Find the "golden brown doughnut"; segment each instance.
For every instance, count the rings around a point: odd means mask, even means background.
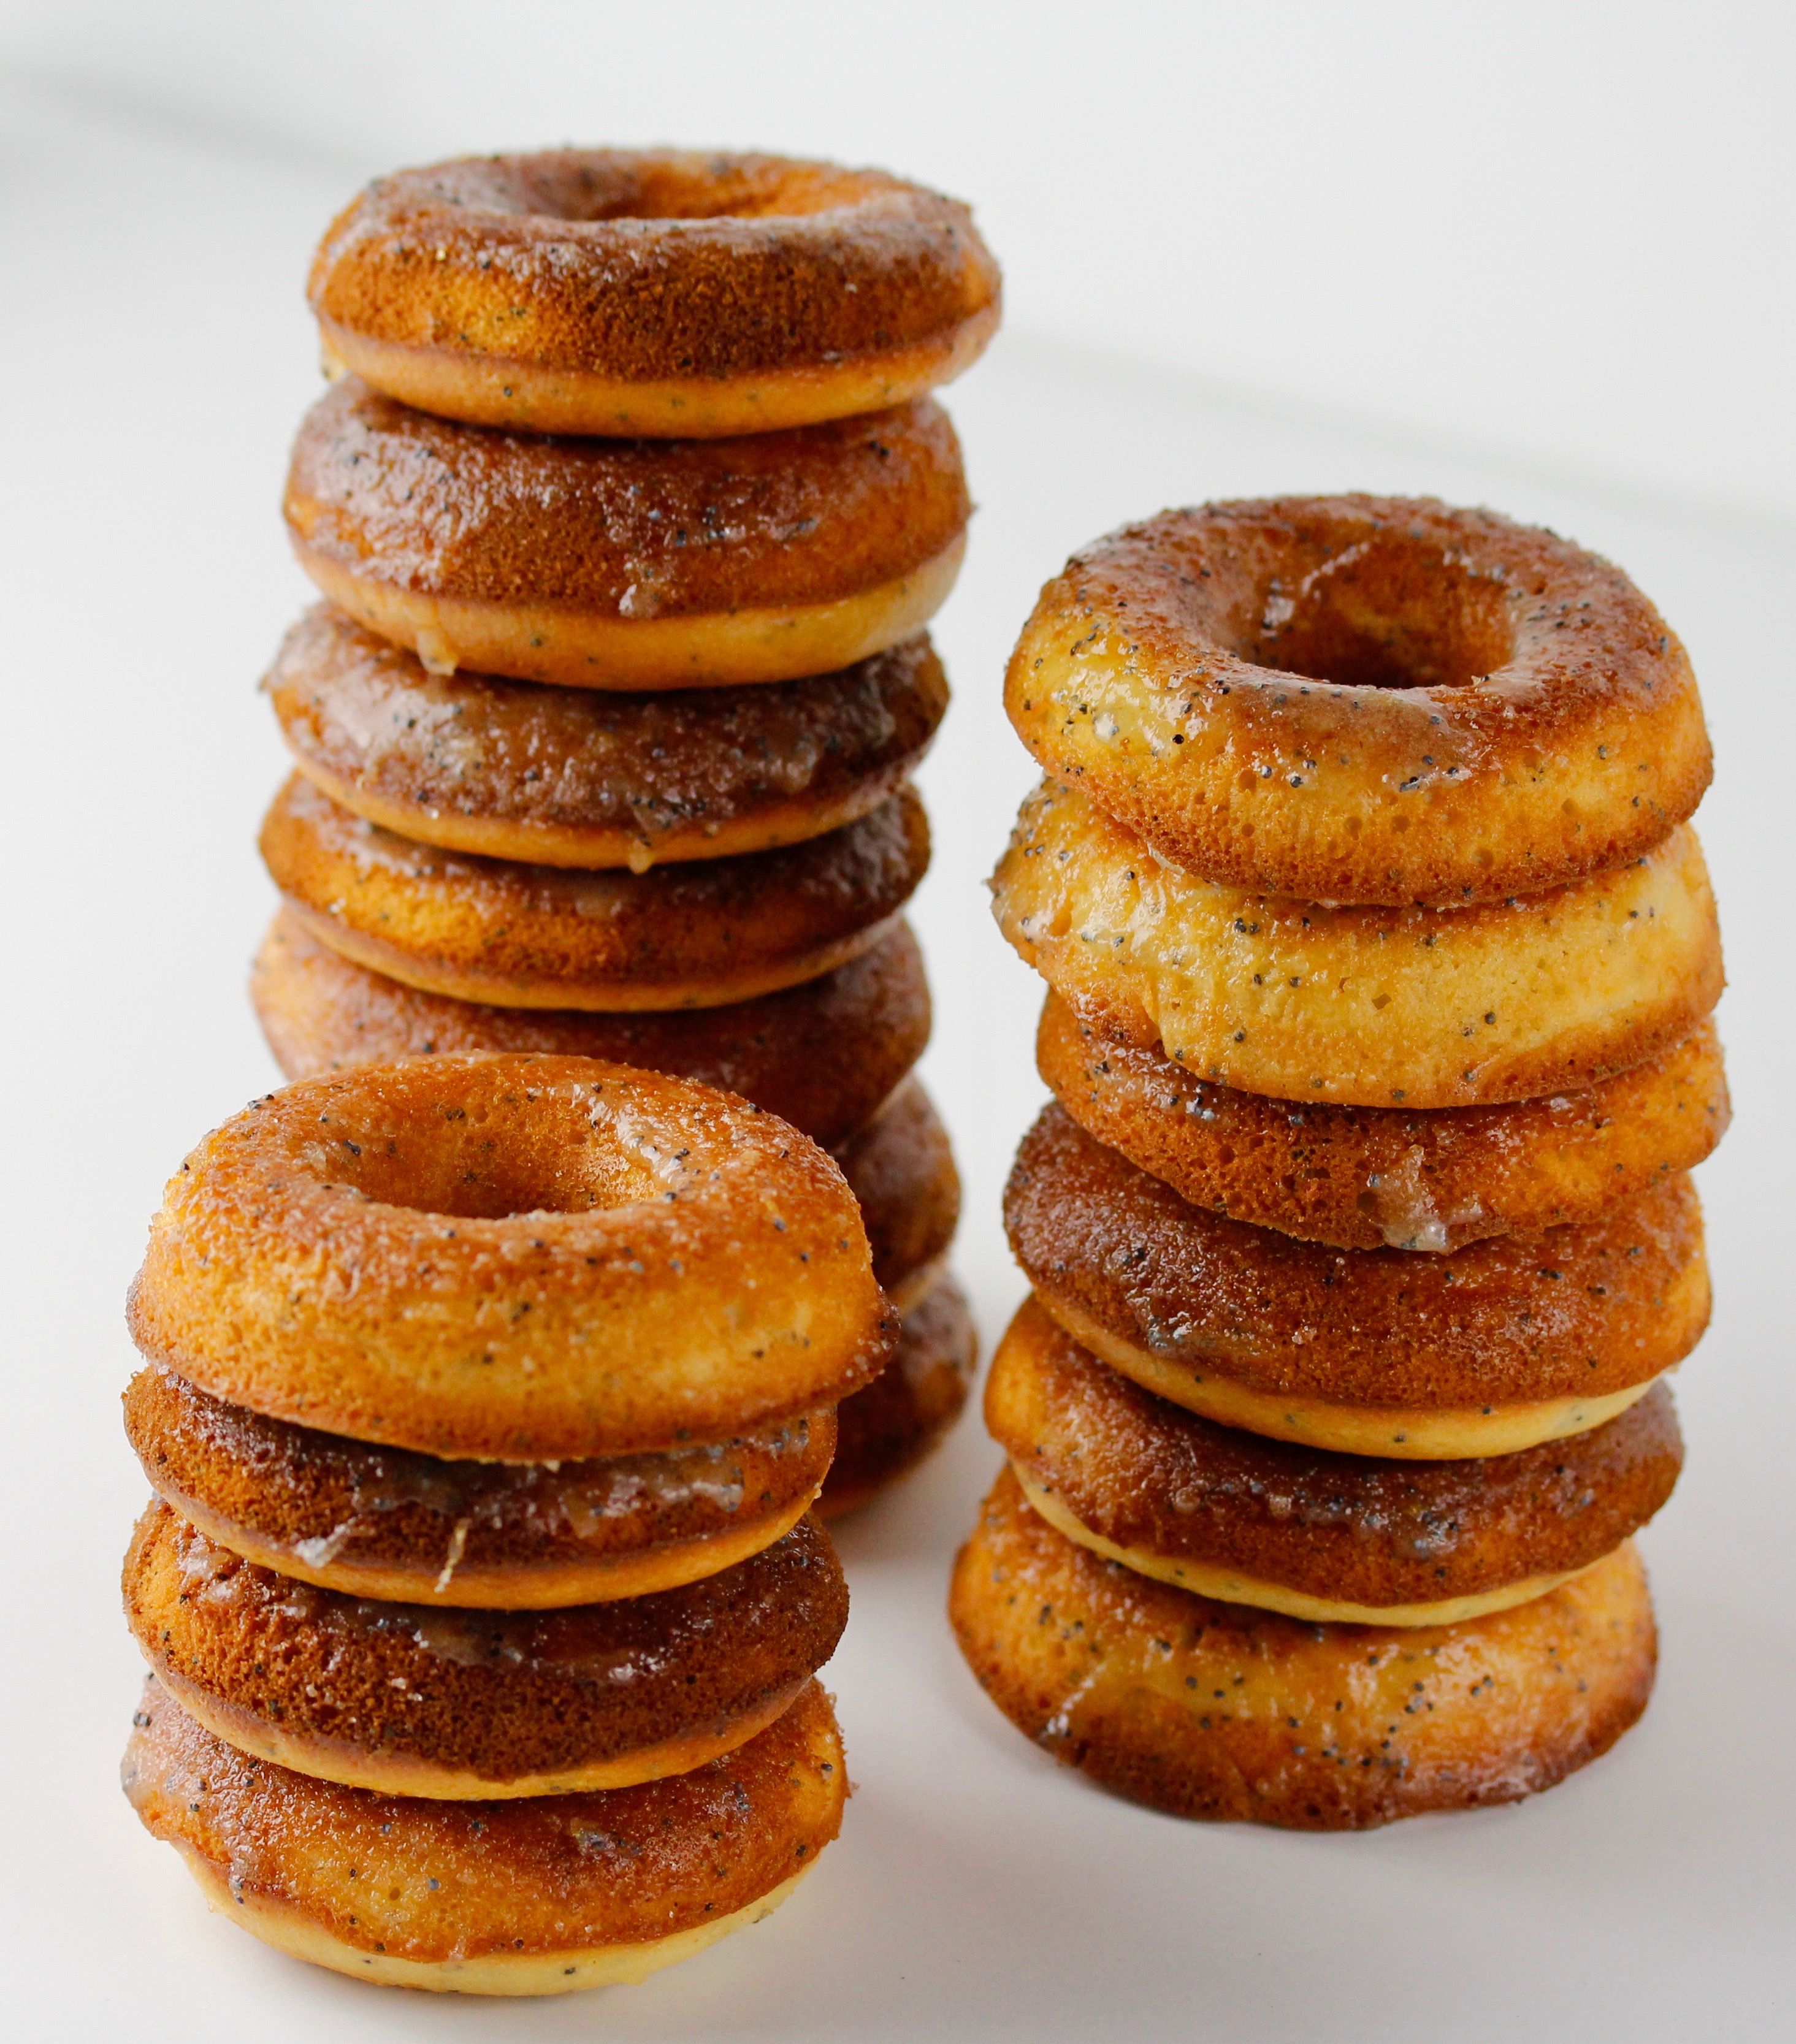
[[[299,1425],[430,1454],[528,1462],[581,1459],[717,1440],[839,1400],[883,1368],[897,1330],[887,1320],[853,1197],[836,1166],[806,1137],[743,1101],[683,1080],[584,1059],[506,1055],[421,1058],[305,1081],[256,1103],[202,1141],[167,1186],[129,1304],[132,1334],[144,1353],[217,1397]]]
[[[814,1501],[835,1450],[836,1416],[828,1408],[719,1442],[629,1457],[545,1464],[452,1462],[367,1444],[267,1418],[213,1397],[163,1368],[151,1365],[134,1376],[125,1395],[125,1431],[152,1484],[166,1502],[210,1539],[270,1570],[355,1597],[504,1609],[549,1608],[660,1592],[720,1572],[783,1538]]]
[[[813,1681],[783,1715],[746,1745],[697,1770],[633,1788],[525,1800],[452,1802],[379,1795],[267,1764],[219,1739],[170,1702],[152,1677],[147,1683],[122,1769],[125,1790],[144,1827],[179,1850],[211,1906],[264,1941],[296,1956],[375,1983],[471,1994],[548,1994],[640,1979],[771,1913],[836,1834],[848,1787],[839,1732],[826,1694]]]
[[[664,1071],[742,1095],[828,1147],[842,1143],[870,1119],[921,1055],[930,1035],[930,1001],[920,949],[906,923],[834,971],[775,993],[712,1009],[621,1013],[497,1008],[425,993],[351,962],[283,909],[274,919],[255,963],[251,989],[257,1015],[282,1071],[291,1081],[360,1065],[424,1055],[508,1051],[588,1056]]]
[[[1098,1557],[1054,1530],[1028,1506],[1011,1470],[1002,1473],[955,1570],[949,1610],[965,1658],[994,1702],[1029,1738],[1110,1789],[1176,1815],[1319,1830],[1367,1828],[1423,1812],[1510,1801],[1548,1788],[1603,1753],[1641,1716],[1652,1688],[1657,1642],[1644,1573],[1630,1543],[1548,1596],[1454,1626],[1415,1629],[1315,1623],[1191,1594]]]
[[[1207,1212],[1090,1136],[1056,1104],[1047,1108],[1022,1142],[1006,1193],[1005,1219],[1013,1251],[1048,1308],[1076,1340],[1147,1389],[1216,1421],[1314,1447],[1421,1461],[1504,1454],[1599,1425],[1630,1404],[1694,1347],[1708,1320],[1709,1292],[1699,1207],[1688,1177],[1678,1174],[1598,1221],[1529,1236],[1486,1239],[1448,1257],[1419,1257],[1400,1250],[1338,1251]]]
[[[1671,1174],[1702,1162],[1725,1133],[1732,1115],[1718,1039],[1711,1019],[1668,1052],[1583,1091],[1499,1106],[1410,1111],[1275,1101],[1202,1079],[1163,1054],[1113,1037],[1071,1003],[1049,991],[1036,1036],[1037,1067],[1068,1112],[1091,1134],[1200,1206],[1282,1232],[1351,1249],[1391,1247],[1442,1253],[1483,1238],[1593,1220]]]
[[[1242,1090],[1287,1099],[1426,1108],[1511,1101],[1586,1087],[1671,1048],[1713,1008],[1724,984],[1714,903],[1698,844],[1686,826],[1633,863],[1532,897],[1452,909],[1336,906],[1248,893],[1183,874],[1082,795],[1048,782],[1026,801],[993,886],[1003,934],[1059,993],[1091,1007],[1108,1028],[1144,1046],[1156,1043],[1199,1075]]]
[[[1710,754],[1695,682],[1684,651],[1644,596],[1613,565],[1547,531],[1430,500],[1345,496],[1219,503],[1163,513],[1086,548],[1044,589],[1009,669],[1006,705],[1023,740],[1041,763],[1189,873],[1252,893],[1345,903],[1448,905],[1540,893],[1637,859],[1693,813],[1710,778]]]
[[[629,1786],[698,1767],[748,1740],[790,1706],[834,1649],[847,1619],[848,1590],[828,1536],[807,1519],[777,1543],[720,1574],[654,1595],[539,1612],[478,1611],[355,1599],[264,1570],[208,1539],[157,1499],[140,1518],[123,1570],[126,1616],[146,1659],[175,1702],[221,1739],[286,1767],[384,1792],[449,1799],[524,1796]]]
[[[694,436],[750,432],[846,416],[889,405],[952,378],[979,356],[999,321],[1000,276],[964,206],[882,172],[767,156],[674,150],[566,150],[454,159],[377,179],[332,223],[314,259],[308,293],[327,352],[394,396],[448,417],[555,432]]]
[[[264,685],[300,770],[337,801],[394,832],[448,849],[559,866],[645,870],[656,863],[740,855],[800,842],[850,824],[894,793],[921,759],[948,705],[946,677],[925,634],[837,672],[781,684],[634,695],[429,673],[414,657],[320,603],[290,630]]]
[[[833,1152],[861,1208],[875,1277],[896,1310],[906,1314],[933,1289],[958,1224],[961,1189],[947,1133],[921,1082],[912,1077],[902,1084],[874,1120]]]
[[[919,1303],[905,1313],[898,1354],[874,1381],[847,1398],[838,1410],[838,1446],[816,1509],[828,1521],[867,1504],[933,1453],[963,1410],[977,1363],[977,1330],[965,1294],[951,1275],[939,1278]]]
[[[590,688],[637,690],[774,682],[835,671],[917,634],[940,605],[956,578],[971,505],[952,425],[930,398],[862,417],[735,440],[586,441],[484,430],[412,411],[347,378],[321,398],[301,425],[288,477],[284,510],[298,561],[326,597],[363,626],[417,652],[425,666]]]
[[[402,837],[356,816],[294,774],[270,807],[260,840],[264,862],[294,916],[315,935],[359,963],[429,992],[498,1006],[623,1011],[718,1006],[754,999],[833,970],[883,939],[927,869],[928,820],[914,792],[906,788],[855,824],[798,845],[725,859],[671,865],[646,872],[569,870],[444,851]]]
[[[1529,1600],[1602,1558],[1642,1527],[1669,1498],[1683,1462],[1683,1445],[1669,1389],[1662,1385],[1602,1428],[1497,1458],[1431,1463],[1334,1454],[1221,1427],[1146,1392],[1080,1347],[1033,1298],[1021,1308],[996,1350],[985,1390],[985,1417],[1033,1507],[1060,1531],[1096,1552],[1190,1591],[1310,1619],[1411,1626],[1451,1623]]]

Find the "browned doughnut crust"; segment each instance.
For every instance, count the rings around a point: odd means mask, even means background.
[[[789,1705],[833,1651],[847,1619],[848,1590],[828,1536],[808,1519],[775,1545],[718,1575],[652,1596],[544,1612],[469,1611],[351,1598],[260,1568],[208,1539],[158,1499],[140,1519],[123,1571],[126,1617],[154,1672],[184,1709],[238,1746],[326,1778],[392,1791],[452,1798],[560,1792],[574,1788],[622,1786],[681,1771],[744,1742]]]
[[[1022,1478],[1112,1546],[1260,1579],[1323,1600],[1372,1607],[1421,1605],[1479,1596],[1534,1578],[1569,1574],[1599,1559],[1641,1527],[1669,1498],[1683,1463],[1683,1444],[1670,1390],[1662,1384],[1616,1419],[1588,1433],[1506,1456],[1433,1463],[1333,1454],[1222,1427],[1148,1393],[1080,1347],[1033,1298],[1022,1306],[996,1350],[985,1390],[985,1421]]]
[[[721,1442],[642,1455],[542,1465],[448,1462],[292,1426],[214,1398],[155,1365],[136,1374],[125,1394],[125,1431],[151,1483],[167,1504],[213,1540],[270,1569],[352,1596],[508,1609],[553,1608],[659,1592],[719,1572],[782,1538],[810,1505],[830,1466],[837,1430],[829,1408]]]
[[[451,849],[560,866],[647,870],[653,863],[736,855],[802,841],[853,822],[893,794],[921,759],[948,705],[948,682],[925,634],[838,672],[785,683],[634,695],[430,673],[411,655],[320,603],[290,629],[263,684],[300,770],[337,801],[403,836]]]
[[[863,1505],[922,1462],[940,1443],[964,1408],[977,1364],[978,1332],[965,1294],[952,1277],[940,1278],[917,1304],[905,1313],[898,1354],[879,1376],[838,1408],[838,1447],[816,1510],[826,1520]]]
[[[623,1011],[717,1006],[756,998],[832,970],[881,940],[927,870],[930,839],[922,804],[909,787],[844,829],[783,849],[649,870],[579,872],[444,851],[396,835],[356,816],[294,774],[271,805],[260,839],[263,860],[295,915],[313,934],[361,964],[431,993],[502,1006]]]
[[[1073,1328],[1086,1319],[1201,1383],[1210,1374],[1267,1392],[1373,1407],[1493,1408],[1575,1394],[1594,1397],[1643,1384],[1683,1358],[1704,1330],[1710,1304],[1699,1207],[1688,1176],[1677,1174],[1598,1222],[1477,1243],[1448,1258],[1418,1257],[1397,1249],[1341,1251],[1207,1212],[1094,1139],[1052,1104],[1024,1139],[1006,1191],[1005,1218],[1012,1249],[1048,1308]]]
[[[565,432],[701,435],[752,431],[861,413],[950,380],[979,355],[998,322],[1000,276],[964,206],[883,172],[767,156],[664,150],[563,149],[446,161],[376,179],[331,225],[314,258],[308,294],[327,346],[349,366],[409,403],[470,421]]]
[[[1456,1625],[1417,1630],[1313,1623],[1192,1595],[1092,1554],[1050,1527],[1026,1505],[1013,1471],[1005,1469],[956,1564],[950,1616],[971,1669],[1005,1716],[1051,1754],[1114,1791],[1176,1815],[1316,1830],[1360,1830],[1421,1813],[1514,1800],[1548,1788],[1603,1753],[1641,1716],[1653,1685],[1657,1641],[1644,1573],[1630,1544],[1545,1597]]]
[[[146,1829],[179,1850],[217,1904],[258,1936],[365,1978],[471,1992],[553,1992],[643,1973],[681,1953],[664,1947],[686,1933],[691,1949],[804,1871],[836,1834],[848,1787],[840,1737],[826,1694],[813,1681],[768,1729],[724,1758],[685,1774],[626,1789],[522,1800],[453,1803],[374,1794],[272,1765],[223,1742],[171,1703],[152,1677],[146,1683],[121,1772],[125,1792]],[[621,1948],[643,1955],[639,1970],[602,1969],[596,1958]],[[340,1957],[306,1948],[290,1931],[296,1925],[320,1934],[340,1947]]]
[[[844,1142],[868,1120],[921,1055],[929,1039],[932,1012],[920,947],[906,923],[832,973],[755,1000],[709,1009],[617,1014],[493,1007],[425,993],[349,961],[283,909],[274,919],[255,962],[251,987],[256,1013],[282,1072],[290,1080],[415,1055],[506,1051],[590,1056],[667,1072],[744,1096],[829,1148]]]
[[[1540,892],[1637,858],[1694,813],[1710,777],[1710,752],[1694,678],[1684,651],[1644,596],[1613,565],[1547,531],[1434,501],[1349,495],[1218,503],[1160,514],[1086,548],[1044,590],[1008,670],[1006,706],[1024,741],[1051,774],[1075,784],[1169,859],[1196,874],[1256,891],[1337,903],[1444,905]]]
[[[1038,1068],[1067,1112],[1090,1132],[1201,1207],[1283,1232],[1347,1248],[1452,1251],[1479,1239],[1588,1221],[1709,1155],[1732,1119],[1720,1044],[1712,1019],[1666,1054],[1583,1091],[1493,1107],[1408,1111],[1279,1101],[1200,1078],[1155,1047],[1131,1044],[1112,1035],[1093,1016],[1050,990],[1036,1039]]]
[[[902,1311],[907,1312],[933,1284],[932,1273],[948,1250],[960,1218],[960,1185],[947,1132],[921,1082],[912,1077],[902,1085],[876,1118],[834,1153],[860,1205],[875,1278]]]
[[[805,1137],[741,1100],[679,1079],[589,1060],[506,1055],[416,1059],[305,1081],[259,1101],[202,1141],[167,1189],[129,1304],[132,1333],[143,1352],[215,1396],[299,1425],[432,1454],[527,1462],[583,1459],[717,1439],[839,1400],[883,1368],[897,1334],[874,1279],[857,1208],[838,1167]]]
[[[326,392],[302,422],[287,485],[285,513],[298,559],[327,597],[363,624],[417,651],[434,668],[468,667],[517,679],[630,690],[783,680],[844,667],[918,631],[951,586],[971,509],[958,443],[946,414],[930,399],[849,420],[734,440],[634,441],[555,439],[459,425],[398,405],[348,378]],[[838,610],[913,584],[923,607]],[[824,644],[808,634],[852,617],[854,643]]]

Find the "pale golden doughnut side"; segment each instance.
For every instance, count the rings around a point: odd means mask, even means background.
[[[1260,1095],[1368,1106],[1447,1107],[1533,1098],[1590,1085],[1668,1050],[1714,1006],[1724,982],[1713,898],[1698,843],[1686,825],[1639,862],[1537,897],[1452,909],[1333,907],[1250,893],[1185,874],[1078,793],[1047,782],[1027,801],[993,882],[997,919],[1009,942],[1060,992],[1136,1043],[1155,1043],[1198,1076]]]

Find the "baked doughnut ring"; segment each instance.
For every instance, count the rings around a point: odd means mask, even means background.
[[[921,1083],[912,1077],[901,1086],[873,1121],[833,1152],[860,1206],[876,1279],[895,1310],[906,1314],[935,1288],[958,1224],[961,1189],[947,1132]]]
[[[1201,1079],[1162,1053],[1114,1039],[1056,993],[1048,994],[1036,1039],[1038,1069],[1068,1112],[1090,1133],[1202,1207],[1284,1233],[1342,1247],[1450,1252],[1480,1239],[1590,1221],[1711,1154],[1732,1118],[1720,1047],[1712,1019],[1669,1051],[1583,1091],[1501,1106],[1410,1111],[1276,1101]]]
[[[302,421],[289,471],[284,510],[298,561],[326,597],[366,628],[416,651],[426,667],[591,688],[635,690],[783,681],[840,670],[917,633],[945,599],[959,571],[970,508],[958,442],[946,414],[929,398],[864,417],[741,439],[665,441],[575,440],[486,431],[408,409],[349,378],[325,393]]]
[[[1094,1552],[1188,1591],[1313,1621],[1424,1627],[1456,1623],[1541,1596],[1612,1552],[1647,1522],[1670,1496],[1683,1463],[1683,1444],[1669,1389],[1663,1385],[1596,1431],[1506,1456],[1433,1463],[1331,1454],[1222,1427],[1147,1393],[1081,1348],[1033,1299],[1025,1301],[998,1346],[986,1385],[985,1416],[1032,1507],[1060,1531]]]
[[[902,921],[871,947],[831,972],[776,993],[714,1009],[622,1013],[496,1008],[425,993],[351,962],[283,909],[274,919],[255,962],[251,987],[256,1013],[279,1066],[289,1081],[413,1055],[507,1051],[587,1056],[660,1070],[739,1093],[828,1147],[843,1143],[868,1120],[921,1055],[930,1035],[930,1001],[919,945]]]
[[[721,1574],[657,1594],[547,1612],[469,1611],[351,1598],[262,1569],[208,1539],[158,1499],[140,1519],[123,1571],[126,1616],[156,1677],[179,1707],[221,1739],[280,1765],[383,1792],[446,1799],[526,1796],[629,1786],[697,1768],[747,1742],[790,1707],[833,1650],[846,1621],[848,1593],[828,1536],[807,1520],[778,1543]]]
[[[505,1055],[421,1058],[302,1082],[256,1103],[203,1139],[167,1186],[129,1304],[131,1332],[143,1353],[215,1397],[299,1425],[432,1455],[529,1462],[583,1459],[719,1440],[840,1400],[883,1368],[896,1334],[873,1278],[857,1208],[837,1167],[810,1139],[741,1100],[671,1077],[581,1059]]]
[[[299,770],[334,800],[391,831],[445,848],[558,866],[648,870],[653,863],[749,854],[810,839],[856,820],[894,793],[921,760],[948,705],[948,683],[926,635],[908,640],[840,672],[786,683],[633,696],[428,673],[417,659],[321,603],[290,631],[264,685]]]
[[[639,1980],[771,1913],[837,1833],[847,1785],[840,1734],[826,1694],[813,1681],[769,1727],[727,1756],[697,1770],[631,1788],[521,1800],[456,1803],[379,1795],[272,1765],[222,1742],[171,1703],[152,1677],[147,1682],[122,1769],[125,1791],[147,1830],[179,1850],[211,1906],[264,1941],[295,1956],[375,1983],[466,1993],[548,1994]]]
[[[1060,1534],[1028,1507],[1013,1471],[1005,1469],[956,1564],[949,1610],[965,1658],[999,1710],[1046,1750],[1113,1790],[1175,1815],[1319,1830],[1359,1830],[1425,1812],[1510,1801],[1548,1788],[1606,1751],[1642,1714],[1653,1685],[1657,1641],[1644,1573],[1630,1543],[1544,1597],[1454,1626],[1413,1629],[1316,1623],[1191,1594],[1103,1559]]]
[[[838,1408],[838,1444],[816,1510],[826,1520],[863,1506],[921,1462],[940,1444],[964,1408],[977,1366],[978,1334],[965,1295],[952,1276],[940,1278],[918,1304],[905,1312],[898,1354],[883,1373]]]
[[[1009,667],[1006,706],[1024,742],[1050,774],[1073,784],[1179,868],[1248,892],[1346,903],[1441,905],[1539,893],[1638,859],[1693,813],[1710,778],[1710,751],[1690,661],[1651,603],[1611,564],[1547,531],[1429,500],[1345,496],[1228,502],[1167,513],[1097,541],[1046,586]]]
[[[1313,1447],[1415,1461],[1502,1455],[1598,1426],[1644,1395],[1653,1380],[1689,1354],[1707,1324],[1710,1295],[1699,1208],[1688,1176],[1677,1174],[1600,1220],[1529,1237],[1491,1238],[1441,1258],[1396,1250],[1340,1251],[1207,1212],[1087,1135],[1056,1105],[1048,1107],[1022,1142],[1005,1195],[1005,1219],[1012,1249],[1048,1311],[1079,1343],[1147,1389],[1212,1420]]]
[[[1286,1099],[1427,1108],[1505,1102],[1584,1088],[1671,1049],[1713,1008],[1723,986],[1719,934],[1708,876],[1694,832],[1683,827],[1636,863],[1530,897],[1452,909],[1341,907],[1252,894],[1184,874],[1081,794],[1048,782],[1028,799],[993,882],[998,924],[1011,944],[1063,995],[1088,1006],[1107,1028],[1234,1089]]]
[[[295,774],[275,798],[260,837],[263,860],[295,916],[314,934],[358,962],[428,992],[502,1006],[621,1011],[717,1006],[754,999],[834,970],[883,939],[928,867],[929,836],[922,804],[908,787],[844,830],[779,850],[650,870],[575,871],[438,850],[367,823]]]
[[[783,1539],[815,1500],[835,1450],[836,1417],[829,1408],[720,1442],[640,1455],[544,1465],[446,1461],[360,1443],[265,1417],[215,1398],[154,1365],[138,1372],[124,1396],[126,1433],[153,1487],[176,1512],[212,1540],[266,1568],[353,1597],[500,1609],[544,1609],[653,1593],[715,1574]]]
[[[762,155],[655,150],[564,150],[448,160],[375,180],[331,225],[314,259],[308,292],[327,354],[404,402],[451,418],[552,432],[693,437],[762,431],[848,416],[891,405],[955,378],[983,351],[1000,318],[1000,275],[963,205],[882,172]]]

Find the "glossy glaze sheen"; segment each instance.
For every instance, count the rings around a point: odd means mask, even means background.
[[[898,1354],[879,1376],[838,1408],[838,1447],[816,1509],[826,1520],[866,1504],[918,1465],[938,1447],[963,1411],[972,1384],[978,1358],[978,1333],[967,1299],[959,1284],[951,1276],[939,1281],[917,1306],[905,1313]]]
[[[1202,1208],[1336,1247],[1449,1252],[1475,1240],[1590,1220],[1710,1155],[1732,1118],[1720,1045],[1712,1020],[1665,1054],[1583,1091],[1493,1107],[1409,1111],[1274,1100],[1202,1079],[1155,1047],[1127,1043],[1052,991],[1044,1004],[1036,1039],[1037,1067],[1067,1111],[1090,1133]]]
[[[620,1013],[497,1008],[425,993],[350,961],[283,910],[271,924],[255,962],[251,993],[265,1035],[283,1074],[292,1081],[404,1057],[487,1051],[536,1051],[591,1057],[660,1070],[742,1095],[831,1148],[860,1130],[899,1083],[928,1043],[932,1012],[920,947],[906,924],[833,972],[752,1001],[697,1010]]]
[[[833,1650],[847,1619],[848,1591],[828,1537],[808,1520],[773,1546],[716,1577],[657,1595],[543,1612],[473,1611],[349,1598],[256,1566],[202,1535],[158,1500],[140,1520],[124,1568],[126,1618],[158,1677],[184,1684],[300,1750],[317,1749],[319,1772],[331,1777],[335,1753],[479,1778],[499,1795],[519,1778],[569,1774],[683,1738],[752,1736],[753,1717],[796,1691]]]
[[[891,1341],[855,1201],[836,1165],[807,1138],[739,1099],[669,1077],[580,1059],[503,1055],[417,1059],[303,1082],[256,1103],[203,1140],[169,1183],[129,1304],[133,1335],[144,1353],[217,1397],[298,1424],[428,1454],[533,1462],[629,1453],[715,1439],[839,1400],[883,1367]]]
[[[1050,773],[1076,785],[1175,863],[1199,876],[1252,891],[1336,902],[1443,905],[1540,892],[1637,858],[1691,815],[1709,782],[1711,759],[1696,686],[1685,651],[1644,595],[1613,566],[1548,532],[1433,501],[1347,496],[1220,503],[1161,514],[1083,549],[1044,590],[1009,668],[1006,702],[1021,736]]]
[[[1194,1596],[1094,1555],[1049,1527],[1025,1504],[1013,1473],[1005,1470],[955,1568],[950,1612],[964,1656],[995,1704],[1032,1740],[1113,1790],[1179,1815],[1318,1830],[1363,1829],[1423,1812],[1511,1801],[1549,1787],[1606,1751],[1644,1711],[1653,1684],[1657,1642],[1644,1574],[1630,1545],[1544,1598],[1450,1627],[1404,1629],[1306,1622]]]
[[[1005,1218],[1012,1249],[1050,1310],[1062,1301],[1129,1345],[1201,1380],[1210,1375],[1257,1390],[1355,1406],[1486,1409],[1568,1396],[1596,1397],[1642,1383],[1680,1361],[1703,1332],[1710,1304],[1699,1206],[1688,1177],[1679,1174],[1598,1223],[1477,1243],[1448,1257],[1418,1257],[1399,1250],[1337,1251],[1203,1211],[1085,1132],[1057,1105],[1049,1106],[1023,1140],[1006,1192]]]
[[[309,929],[360,962],[432,992],[501,1005],[617,1011],[714,1006],[758,997],[832,970],[881,939],[927,870],[930,839],[921,801],[908,787],[846,828],[784,849],[648,870],[581,872],[441,851],[366,823],[295,774],[264,818],[260,847],[271,877]]]

